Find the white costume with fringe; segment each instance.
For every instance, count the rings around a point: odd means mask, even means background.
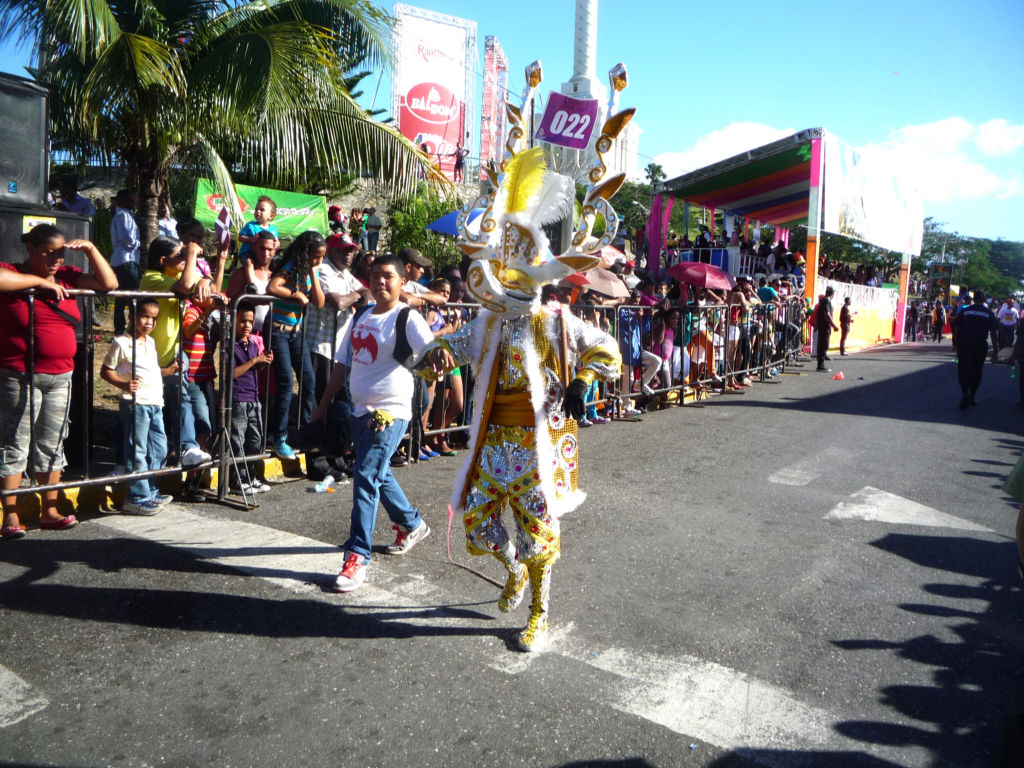
[[[616,379],[622,362],[614,338],[556,306],[536,307],[532,314],[497,315],[486,310],[470,324],[436,342],[451,351],[457,365],[470,364],[476,373],[478,395],[474,401],[469,454],[453,490],[451,508],[462,513],[467,535],[467,550],[474,555],[494,554],[507,548],[511,540],[501,515],[507,499],[515,522],[515,559],[524,564],[551,564],[560,552],[559,517],[580,505],[586,496],[578,487],[577,423],[562,412],[564,389],[561,371],[578,369],[575,376],[586,381]],[[563,353],[562,323],[565,328]]]
[[[600,263],[600,251],[614,239],[619,217],[609,201],[626,179],[623,173],[606,180],[604,155],[634,114],[632,109],[615,112],[617,93],[626,87],[627,73],[620,63],[609,73],[613,95],[607,120],[593,146],[593,164],[568,249],[553,255],[544,227],[574,216],[575,180],[550,170],[544,148],[519,149],[523,136],[522,111],[542,79],[540,63],[526,67],[527,85],[520,108],[505,105],[511,126],[503,161],[485,168],[489,182],[477,200],[458,211],[459,246],[473,261],[466,273],[467,290],[485,308],[478,319],[434,343],[451,353],[455,366],[470,363],[477,378],[469,456],[455,487],[450,507],[463,515],[469,553],[494,555],[508,571],[508,580],[497,603],[500,610],[511,611],[521,602],[528,582],[532,592],[530,618],[518,641],[522,650],[537,651],[546,643],[551,567],[560,553],[559,518],[583,502],[584,494],[578,490],[577,423],[565,416],[562,403],[574,374],[584,392],[597,378],[612,380],[619,376],[621,361],[615,339],[557,306],[540,306],[541,286],[590,269]],[[474,206],[484,208],[477,234],[468,231],[468,218]],[[507,500],[515,522],[514,544],[501,517]],[[599,217],[603,220],[600,236],[592,234]],[[445,355],[431,355],[432,367]]]

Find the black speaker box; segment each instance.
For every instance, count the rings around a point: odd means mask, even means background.
[[[44,204],[48,188],[48,91],[32,81],[0,72],[0,204],[16,204],[36,206]]]
[[[52,223],[62,231],[66,240],[79,239],[93,240],[92,219],[81,215],[38,207],[24,207],[0,204],[0,261],[15,264],[23,262],[27,256],[25,245],[20,241],[21,235],[37,223]],[[77,251],[66,251],[65,265],[76,267],[85,271],[90,271],[88,261],[84,253]]]

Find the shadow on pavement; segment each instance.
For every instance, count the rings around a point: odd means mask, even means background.
[[[103,573],[159,571],[203,575],[239,575],[239,571],[148,542],[117,538],[102,540],[33,541],[28,539],[3,548],[4,561],[26,570],[0,584],[0,609],[70,619],[174,629],[189,632],[215,632],[269,637],[380,638],[401,638],[454,635],[465,636],[487,635],[506,640],[512,630],[481,626],[480,621],[493,621],[494,616],[462,606],[450,605],[408,607],[351,605],[307,598],[271,599],[196,590],[156,590],[148,582],[137,587],[84,585],[40,583],[69,563],[79,563]],[[461,618],[473,624],[465,627],[450,622]],[[322,573],[321,580],[330,581],[334,576]]]
[[[836,646],[851,651],[885,651],[931,668],[931,685],[905,685],[895,681],[879,690],[880,701],[895,711],[897,722],[847,721],[836,725],[838,731],[851,738],[879,745],[902,746],[917,745],[931,752],[934,765],[994,765],[1002,749],[1003,719],[1013,705],[1007,691],[1020,684],[1021,662],[1024,657],[1024,627],[1019,610],[1021,594],[1014,571],[1015,547],[1012,542],[994,542],[961,537],[891,534],[871,543],[876,547],[924,567],[984,580],[978,586],[943,582],[923,584],[923,592],[941,600],[971,601],[971,606],[906,603],[900,606],[906,612],[951,618],[947,628],[957,639],[947,640],[928,634],[897,641],[877,638],[835,640]],[[1024,766],[1024,759],[1010,764]]]

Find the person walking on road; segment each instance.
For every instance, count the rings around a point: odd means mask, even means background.
[[[374,261],[370,275],[370,292],[375,301],[371,308],[354,316],[336,354],[336,364],[312,421],[326,421],[328,408],[347,380],[352,402],[352,432],[355,449],[350,537],[343,546],[345,556],[344,565],[334,584],[335,592],[352,592],[364,584],[371,555],[371,540],[380,503],[397,530],[397,539],[384,550],[391,555],[405,555],[431,532],[418,509],[412,506],[392,473],[389,461],[396,451],[411,418],[414,389],[413,374],[406,365],[409,359],[418,357],[434,339],[425,319],[402,303],[403,265],[398,256],[384,255]]]
[[[973,304],[961,310],[957,316],[957,341],[958,377],[962,392],[960,409],[965,410],[972,405],[977,405],[976,396],[982,375],[982,370],[988,351],[988,339],[997,331],[999,322],[993,312],[985,304],[986,294],[981,290],[975,290],[973,297]]]
[[[839,330],[839,326],[835,324],[831,299],[834,294],[834,288],[830,285],[826,290],[824,296],[819,302],[815,312],[816,316],[814,326],[817,333],[817,371],[827,372],[831,370],[825,366],[825,361],[830,359],[827,354],[829,349],[832,330]]]
[[[853,313],[851,310],[851,297],[846,296],[840,311],[840,326],[841,330],[840,347],[840,356],[847,356],[846,348],[846,344],[853,321]]]
[[[946,321],[946,308],[940,299],[936,299],[932,315],[932,341],[939,342],[943,341],[943,332]]]

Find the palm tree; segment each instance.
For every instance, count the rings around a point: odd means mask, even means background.
[[[346,70],[358,62],[380,67],[389,63],[384,42],[391,19],[365,0],[25,0],[0,0],[0,43],[15,39],[33,45],[40,63],[34,76],[51,91],[51,128],[55,148],[69,151],[80,164],[98,161],[125,167],[128,188],[138,192],[140,226],[145,244],[157,234],[158,196],[167,193],[169,177],[177,167],[206,165],[241,219],[230,178],[233,170],[270,187],[301,179],[305,166],[332,169],[340,176],[368,176],[395,193],[410,192],[421,178],[443,190],[447,183],[418,148],[391,126],[375,121],[356,103],[346,87]]]

